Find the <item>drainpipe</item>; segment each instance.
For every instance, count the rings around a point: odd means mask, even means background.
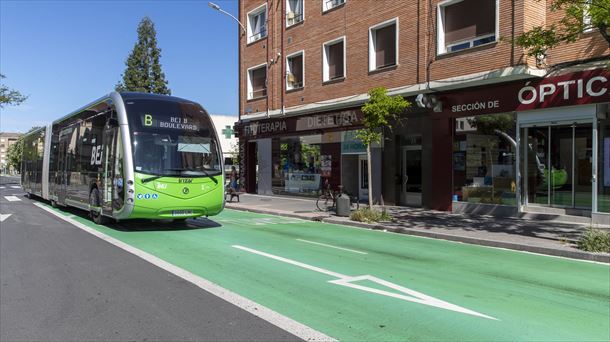
[[[281,37],[280,56],[276,57],[281,59],[281,84],[280,91],[281,91],[280,95],[281,101],[280,106],[282,116],[285,114],[285,109],[284,98],[286,78],[286,66],[284,62],[285,61],[284,46],[284,34],[286,26],[285,12],[285,0],[278,0],[281,1],[281,12],[280,17],[282,18],[281,25]]]

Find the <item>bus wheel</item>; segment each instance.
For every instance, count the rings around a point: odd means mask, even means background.
[[[91,207],[101,207],[101,204],[99,191],[96,187],[91,191],[89,199],[89,203]],[[95,210],[91,210],[90,212],[90,216],[95,223],[101,225],[106,224],[109,222],[108,218],[102,215],[102,213]]]

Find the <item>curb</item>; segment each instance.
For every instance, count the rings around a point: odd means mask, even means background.
[[[390,232],[415,236],[452,241],[456,242],[521,251],[561,257],[606,263],[610,263],[610,254],[602,254],[579,251],[566,250],[500,241],[475,238],[443,233],[423,231],[409,228],[396,228],[388,227],[378,224],[371,224],[360,222],[341,220],[328,215],[309,216],[286,211],[272,210],[228,206],[225,208],[241,211],[294,218],[311,221],[317,221],[326,223],[342,225],[375,230],[386,230]]]

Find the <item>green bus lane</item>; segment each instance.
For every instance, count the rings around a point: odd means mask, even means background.
[[[606,265],[396,234],[252,213],[225,210],[202,225],[185,225],[150,223],[122,223],[119,228],[99,226],[80,216],[72,218],[105,234],[153,255],[339,340],[382,340],[386,341],[425,340],[467,340],[490,341],[522,340],[551,341],[610,341],[610,267]]]

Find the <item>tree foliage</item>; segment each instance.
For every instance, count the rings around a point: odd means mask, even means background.
[[[363,122],[364,128],[357,131],[357,138],[361,140],[365,146],[369,146],[374,143],[379,143],[381,138],[381,133],[380,128],[385,127],[389,127],[390,120],[394,119],[408,107],[410,103],[400,96],[391,97],[387,94],[387,90],[382,87],[377,87],[369,90],[369,99],[361,109],[364,115]]]
[[[0,109],[7,105],[19,105],[27,99],[27,96],[22,95],[19,91],[11,89],[2,83],[0,83]],[[0,73],[0,81],[6,77]]]
[[[369,207],[373,206],[372,189],[372,169],[370,161],[371,159],[371,144],[380,142],[382,136],[381,129],[384,127],[390,127],[390,121],[396,118],[411,104],[401,96],[396,96],[392,97],[387,94],[387,90],[382,87],[377,87],[369,90],[369,99],[361,109],[364,115],[363,122],[364,128],[357,131],[356,135],[363,143],[367,148],[367,156],[369,161],[368,166],[368,175]]]
[[[168,83],[162,70],[160,62],[161,49],[157,47],[156,32],[154,24],[150,18],[144,17],[138,26],[138,39],[131,53],[126,60],[126,69],[122,77],[124,79],[115,86],[116,91],[130,91],[171,95],[171,90],[167,87]]]
[[[610,33],[609,29],[610,21],[610,0],[552,0],[551,11],[564,11],[565,15],[558,23],[547,26],[537,26],[526,32],[518,36],[515,40],[516,44],[526,49],[529,56],[545,56],[547,50],[555,47],[563,43],[572,42],[576,41],[581,34],[590,30],[598,30],[610,46]]]
[[[7,152],[7,164],[9,168],[11,167],[16,170],[20,170],[21,161],[22,159],[23,147],[24,137],[29,133],[39,129],[41,126],[34,126],[24,135],[20,136],[17,141],[17,142],[8,147]]]

